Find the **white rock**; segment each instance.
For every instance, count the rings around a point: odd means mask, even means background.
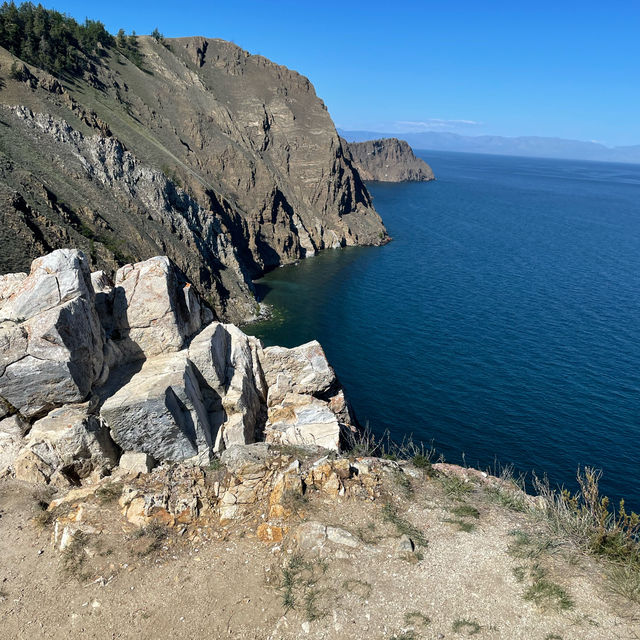
[[[212,436],[202,398],[195,368],[184,351],[157,356],[146,361],[138,372],[119,390],[105,401],[101,409],[101,415],[109,427],[114,441],[125,451],[144,452],[159,461],[183,461],[198,456],[204,462],[208,461],[213,442]]]
[[[178,270],[167,257],[160,256],[132,265],[125,265],[116,272],[113,306],[114,328],[120,333],[121,347],[128,354],[129,358],[147,357],[180,350],[185,345],[185,340],[202,327],[203,308],[191,287],[183,278]]]
[[[144,473],[148,473],[154,468],[154,461],[152,457],[143,452],[126,451],[121,455],[119,462],[119,466],[120,470],[131,474]]]
[[[248,444],[254,441],[256,428],[264,401],[264,386],[258,360],[259,341],[246,335],[234,325],[216,323],[212,323],[193,339],[189,348],[189,357],[201,376],[202,393],[211,427],[215,435],[215,450],[220,451],[235,444]]]
[[[36,417],[61,404],[83,401],[103,370],[103,334],[94,305],[94,296],[86,257],[79,251],[65,249],[56,251],[33,262],[31,272],[2,304],[0,310],[0,345],[0,417],[7,411],[1,405],[9,405],[26,417]]]
[[[89,402],[78,405],[67,405],[52,411],[45,417],[35,422],[25,441],[25,448],[33,452],[45,462],[54,472],[58,470],[73,481],[86,478],[91,474],[102,476],[108,473],[117,463],[118,453],[106,427],[102,425],[98,417],[90,413]]]
[[[316,341],[312,341],[291,349],[280,347],[270,347],[263,350],[261,361],[262,367],[269,390],[268,395],[268,405],[271,406],[282,402],[288,393],[316,395],[329,393],[333,386],[337,385],[337,380],[334,372],[327,360],[321,345]]]
[[[328,403],[309,395],[304,395],[288,393],[280,405],[268,407],[268,418],[265,428],[265,441],[283,444],[302,445],[314,445],[333,450],[339,450],[341,427],[336,415],[330,408]]]

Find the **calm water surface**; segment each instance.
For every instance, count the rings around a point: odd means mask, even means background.
[[[552,482],[572,486],[578,465],[588,464],[604,469],[603,489],[614,498],[624,497],[638,511],[640,507],[639,463],[640,459],[640,166],[429,152],[422,153],[439,179],[432,183],[368,185],[394,242],[384,247],[329,251],[296,266],[277,269],[258,282],[265,301],[276,308],[274,320],[247,328],[267,343],[293,346],[315,338],[322,343],[345,388],[360,421],[379,433],[388,428],[397,439],[408,433],[433,444],[449,460],[488,467],[497,459],[522,471],[547,472]]]

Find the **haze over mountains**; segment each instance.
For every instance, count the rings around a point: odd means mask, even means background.
[[[396,137],[405,140],[415,149],[421,149],[534,157],[628,163],[640,164],[640,145],[609,147],[599,143],[549,137],[529,136],[509,137],[485,135],[481,136],[467,136],[455,133],[430,131],[423,132],[389,133],[366,131],[348,131],[338,128],[340,135],[350,142],[359,142],[384,137]]]

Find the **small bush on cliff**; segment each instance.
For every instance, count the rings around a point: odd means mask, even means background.
[[[623,499],[620,503],[617,512],[611,508],[609,498],[600,495],[599,486],[601,471],[586,467],[577,473],[579,490],[573,494],[567,490],[555,491],[550,488],[547,479],[534,478],[535,485],[544,502],[546,514],[553,528],[558,531],[569,535],[590,552],[618,561],[635,560],[640,566],[640,516],[634,512],[627,513]]]

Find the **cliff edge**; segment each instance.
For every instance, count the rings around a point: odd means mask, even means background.
[[[92,53],[74,52],[85,63],[81,69],[55,77],[0,47],[0,115],[2,138],[0,145],[0,273],[25,271],[33,258],[59,248],[79,247],[86,254],[92,270],[103,270],[113,275],[120,266],[160,255],[169,256],[209,302],[218,318],[238,322],[256,317],[252,280],[275,266],[308,257],[326,248],[383,244],[389,237],[360,177],[342,143],[327,110],[306,77],[222,40],[194,37],[162,40],[132,35],[125,49],[109,38]]]
[[[416,157],[408,143],[395,138],[385,138],[358,143],[342,143],[347,145],[355,166],[363,180],[391,182],[418,181],[428,181],[436,179],[430,166],[421,159]]]

